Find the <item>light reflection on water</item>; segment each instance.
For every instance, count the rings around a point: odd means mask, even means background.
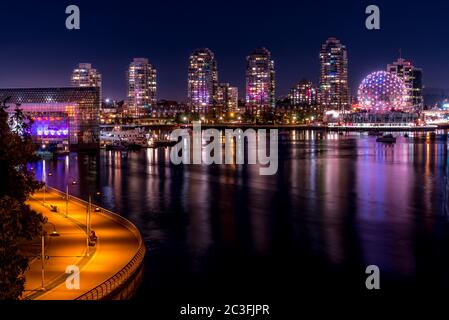
[[[399,278],[419,286],[425,285],[449,287],[449,279],[444,276],[449,266],[449,225],[447,216],[448,168],[448,147],[443,135],[433,137],[424,133],[411,134],[410,138],[399,136],[395,145],[376,144],[375,138],[355,132],[341,134],[296,130],[280,134],[278,174],[271,176],[260,176],[257,165],[174,165],[169,162],[169,149],[150,149],[128,153],[127,158],[114,151],[101,151],[99,155],[76,154],[36,164],[36,177],[41,178],[44,170],[54,173],[46,177],[48,184],[63,189],[68,182],[71,193],[84,198],[101,190],[101,198],[95,199],[99,204],[132,220],[144,235],[149,250],[146,277],[141,290],[146,290],[188,287],[193,282],[206,288],[218,282],[225,289],[243,279],[252,285],[241,290],[262,290],[257,284],[257,276],[264,274],[271,289],[277,285],[270,274],[294,284],[307,285],[309,280],[315,286],[325,283],[336,273],[350,283],[358,281],[366,265],[375,264],[393,278]],[[72,179],[77,181],[77,185],[70,185]]]

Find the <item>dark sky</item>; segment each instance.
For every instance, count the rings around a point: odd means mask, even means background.
[[[271,51],[276,71],[277,95],[285,94],[294,83],[305,77],[317,83],[319,68],[318,54],[321,43],[331,36],[339,38],[348,47],[350,84],[353,92],[360,81],[369,72],[383,68],[398,57],[398,49],[402,48],[403,56],[423,68],[424,84],[428,87],[449,88],[449,1],[423,1],[368,1],[354,0],[324,1],[320,0],[272,1],[223,1],[151,0],[143,1],[129,0],[118,3],[110,1],[43,1],[1,0],[0,39],[0,87],[68,86],[71,71],[78,62],[91,62],[103,75],[103,91],[105,96],[121,99],[126,95],[125,71],[132,57],[147,57],[158,70],[158,98],[182,100],[186,98],[187,63],[189,54],[197,47],[209,47],[215,54],[218,64],[220,81],[237,85],[243,95],[245,63],[245,56],[256,47],[265,46]],[[381,12],[381,30],[371,32],[365,28],[365,6],[377,3]],[[65,7],[70,4],[79,5],[81,12],[81,30],[66,30],[65,25]]]

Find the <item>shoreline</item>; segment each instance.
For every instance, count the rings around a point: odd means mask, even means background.
[[[311,125],[298,125],[294,124],[290,125],[284,124],[252,124],[248,123],[230,124],[215,124],[201,123],[201,127],[207,129],[207,128],[226,129],[235,129],[239,128],[246,129],[273,129],[306,130],[329,131],[369,131],[373,130],[394,131],[429,131],[449,129],[449,124],[444,124],[424,126],[409,127],[399,126],[393,126],[389,127],[385,126],[368,126],[364,127],[346,126]],[[146,128],[156,130],[173,130],[179,128],[190,128],[194,125],[190,124],[127,124],[117,125],[123,128]],[[100,125],[100,129],[112,128],[118,124],[113,125]]]

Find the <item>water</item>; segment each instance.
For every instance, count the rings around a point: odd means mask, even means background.
[[[414,133],[409,138],[399,137],[395,145],[377,144],[374,138],[361,133],[323,134],[313,131],[292,131],[280,137],[278,174],[271,176],[260,176],[257,165],[208,166],[204,165],[175,166],[169,163],[168,149],[150,149],[129,153],[125,159],[117,151],[101,151],[99,155],[76,154],[36,164],[36,174],[40,179],[43,170],[54,174],[46,180],[49,185],[64,189],[66,183],[76,179],[77,184],[69,187],[71,193],[86,199],[89,194],[102,193],[93,201],[134,221],[143,235],[148,250],[145,266],[145,278],[135,299],[145,299],[150,296],[181,299],[244,298],[264,299],[287,298],[298,292],[362,292],[365,288],[365,266],[374,264],[380,267],[382,289],[390,292],[429,289],[449,289],[449,219],[447,209],[449,182],[447,132],[442,132],[436,138],[424,133]]]

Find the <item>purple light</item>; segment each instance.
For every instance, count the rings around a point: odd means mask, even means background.
[[[31,129],[32,135],[42,138],[53,137],[68,138],[68,124],[67,119],[63,118],[49,117],[38,117],[34,119],[34,122]]]
[[[385,112],[394,109],[398,109],[402,110],[406,108],[406,88],[402,80],[397,76],[391,73],[383,71],[378,71],[370,74],[363,80],[358,89],[358,98],[360,106],[363,109],[379,112]]]

